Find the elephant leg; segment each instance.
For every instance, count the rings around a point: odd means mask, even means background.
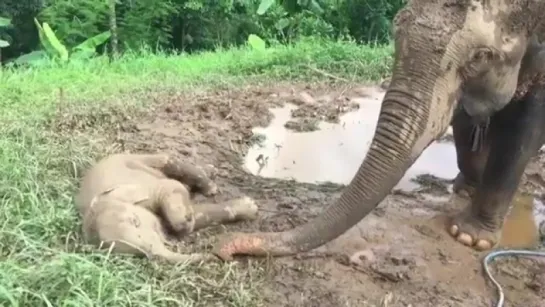
[[[454,192],[464,198],[469,198],[473,195],[476,188],[479,184],[487,161],[490,147],[490,141],[487,135],[476,144],[474,139],[475,133],[475,124],[472,118],[464,111],[460,110],[454,116],[452,122],[453,133],[457,156],[457,163],[460,171],[456,177],[453,187]]]
[[[492,117],[488,132],[488,138],[491,153],[486,162],[480,181],[474,193],[471,197],[471,205],[454,218],[449,231],[451,235],[464,245],[471,246],[477,250],[486,250],[492,248],[498,243],[505,218],[509,210],[511,202],[518,187],[525,169],[531,157],[537,153],[543,142],[545,119],[545,91],[537,91],[529,94],[519,101],[513,101]]]
[[[221,204],[204,204],[194,205],[193,207],[195,218],[195,222],[194,231],[214,225],[224,224],[246,220],[253,220],[257,218],[258,210],[258,206],[256,205],[254,200],[248,197],[243,197],[241,198],[237,198]]]
[[[167,162],[162,169],[163,173],[168,177],[179,181],[188,186],[191,192],[199,192],[206,196],[212,196],[218,193],[218,188],[215,182],[211,179],[209,175],[214,176],[215,168],[209,164],[207,167],[197,165],[187,162],[171,158]],[[207,170],[209,174],[205,170]]]

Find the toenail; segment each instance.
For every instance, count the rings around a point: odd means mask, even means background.
[[[476,248],[477,249],[483,251],[481,250],[486,250],[490,249],[492,244],[489,242],[485,240],[479,240],[475,246]]]
[[[452,225],[450,229],[450,231],[452,235],[456,235],[458,234],[458,230],[459,230],[457,225]]]
[[[457,239],[459,239],[457,240],[465,245],[471,246],[473,242],[473,241],[472,237],[467,234],[463,233],[459,235]]]

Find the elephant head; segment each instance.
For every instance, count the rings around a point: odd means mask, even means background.
[[[506,105],[514,94],[522,60],[532,35],[541,31],[540,19],[545,6],[544,0],[409,0],[408,4],[398,12],[394,20],[395,57],[391,82],[384,97],[374,136],[367,154],[351,182],[344,190],[339,200],[314,219],[289,231],[274,233],[237,233],[228,235],[221,240],[214,251],[220,258],[228,259],[234,254],[263,255],[287,255],[313,249],[338,237],[362,219],[383,200],[408,169],[427,147],[447,130],[460,93],[470,96],[462,107],[472,116],[486,116]]]

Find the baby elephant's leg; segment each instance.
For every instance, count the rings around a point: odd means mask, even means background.
[[[193,191],[199,192],[207,196],[211,196],[217,193],[218,189],[217,186],[205,171],[203,167],[194,165],[190,163],[171,158],[167,162],[162,171],[166,176],[184,183]]]
[[[169,228],[178,235],[183,235],[192,232],[195,224],[192,203],[188,189],[181,183],[172,179],[162,179],[156,181],[151,192],[153,205],[155,210],[153,210],[163,218]]]
[[[201,229],[213,225],[225,224],[243,220],[252,220],[258,217],[257,216],[258,208],[254,200],[248,197],[244,197],[236,199],[220,204],[206,204],[194,205],[193,209],[195,217],[195,223],[194,230]]]
[[[127,165],[132,168],[147,172],[157,178],[168,177],[179,181],[187,185],[191,190],[195,190],[207,196],[210,196],[216,194],[218,189],[216,185],[210,178],[205,171],[203,167],[194,165],[190,163],[181,161],[165,154],[133,154],[127,162]]]
[[[131,154],[131,156],[134,160],[142,163],[150,167],[160,170],[165,167],[165,166],[168,162],[170,158],[170,156],[166,154]]]
[[[162,170],[165,166],[169,160],[169,156],[164,154],[131,154],[129,159],[127,157],[126,163],[127,167],[145,172],[157,178],[164,178],[165,176],[162,172]]]

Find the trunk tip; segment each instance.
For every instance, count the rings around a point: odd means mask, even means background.
[[[225,261],[232,261],[234,255],[246,255],[259,256],[266,255],[268,251],[266,251],[264,238],[259,234],[237,233],[229,233],[222,236],[214,247],[212,253],[222,260]]]

